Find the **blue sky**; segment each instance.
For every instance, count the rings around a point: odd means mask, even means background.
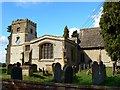
[[[57,35],[62,36],[63,34],[64,28],[66,24],[71,32],[76,29],[78,30],[81,28],[86,28],[85,26],[83,27],[83,25],[89,17],[90,20],[92,20],[89,26],[90,27],[98,26],[99,18],[101,12],[99,7],[99,9],[98,8],[101,4],[101,2],[74,2],[76,3],[70,2],[3,2],[2,5],[2,33],[0,33],[0,40],[2,44],[1,43],[0,47],[4,52],[1,52],[0,57],[2,57],[0,61],[5,62],[5,51],[4,50],[7,44],[8,43],[7,38],[9,35],[6,28],[11,24],[13,20],[19,19],[23,19],[27,18],[31,20],[36,23],[37,23],[37,27],[38,37],[39,37],[45,34],[53,35]],[[95,11],[96,8],[97,10]]]

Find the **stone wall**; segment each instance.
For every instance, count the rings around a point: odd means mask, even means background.
[[[0,86],[2,83],[2,88],[5,88],[2,90],[119,90],[120,88],[120,87],[114,87],[102,86],[88,85],[79,85],[67,84],[57,83],[51,84],[47,84],[35,83],[26,81],[14,80],[4,80],[6,79],[2,80],[2,82],[0,82]]]
[[[104,50],[106,49],[103,49],[100,51],[101,50],[97,49],[95,50],[84,50],[85,54],[86,54],[85,57],[85,62],[86,62],[90,59],[93,61],[99,61],[99,57],[101,51],[101,54],[101,62],[102,60],[105,65],[106,63],[106,67],[107,66],[110,66],[111,62],[110,64],[111,60],[109,56],[108,56],[106,51]],[[108,64],[109,64],[110,65],[108,65]]]

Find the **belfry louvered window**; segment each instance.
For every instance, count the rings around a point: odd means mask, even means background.
[[[40,46],[40,58],[43,59],[52,59],[53,57],[53,44],[49,43],[46,43]]]

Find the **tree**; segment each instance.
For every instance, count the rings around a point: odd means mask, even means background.
[[[115,61],[120,60],[120,1],[118,2],[105,2],[103,6],[103,13],[101,17],[100,22],[101,34],[103,38],[104,42],[104,47],[108,53],[109,57],[110,56],[112,60],[113,61],[117,62]]]
[[[67,26],[65,26],[64,31],[63,37],[66,39],[69,38],[69,31]]]
[[[11,32],[11,26],[12,28],[11,24],[9,27],[8,25],[7,32]]]
[[[79,33],[78,35],[77,30],[76,30],[74,31],[73,32],[71,36],[73,37],[77,37],[78,38]]]

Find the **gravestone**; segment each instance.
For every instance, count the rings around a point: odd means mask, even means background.
[[[44,77],[46,75],[45,72],[44,68],[43,66],[42,70]]]
[[[13,66],[14,65],[10,64],[7,66],[7,74],[11,74],[11,73]]]
[[[100,79],[99,77],[100,81],[99,79],[100,83],[104,81],[106,77],[106,68],[102,61],[100,61],[99,65],[99,69]]]
[[[33,71],[31,67],[31,65],[22,65],[22,74],[26,76],[30,76],[33,75]]]
[[[104,69],[103,62],[101,60],[99,63],[99,72],[100,76],[99,79],[100,83],[104,81]]]
[[[68,65],[64,68],[64,83],[72,83],[73,79],[73,70],[72,66]]]
[[[15,79],[22,80],[22,67],[21,69],[20,64],[21,63],[17,62],[17,66],[15,66],[12,68],[11,75],[11,79]]]
[[[52,70],[53,76],[54,78],[55,67],[55,63],[52,64]]]
[[[92,65],[92,81],[94,85],[99,84],[99,66],[97,62],[95,60]]]
[[[60,63],[56,63],[55,65],[54,72],[54,81],[58,83],[59,82],[61,82],[62,74],[61,64]]]
[[[32,72],[37,72],[37,65],[36,64],[32,64],[31,67],[31,69],[34,71]]]
[[[82,65],[80,63],[79,68],[80,73],[83,69],[82,70]]]
[[[76,69],[74,65],[72,66],[73,72],[74,77],[76,73]]]
[[[106,66],[105,65],[103,66],[104,70],[103,74],[104,76],[104,81],[106,78]]]

